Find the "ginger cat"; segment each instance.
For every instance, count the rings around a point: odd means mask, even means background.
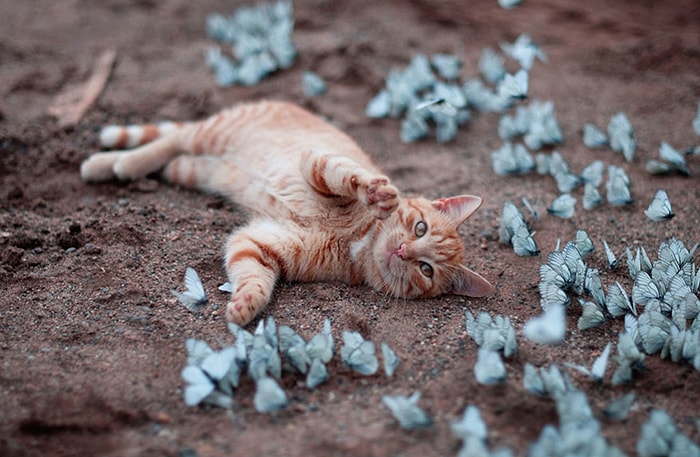
[[[482,204],[480,197],[465,195],[431,201],[421,198],[400,198],[398,191],[350,137],[312,114],[290,103],[266,101],[239,105],[199,122],[125,127],[106,127],[100,136],[104,147],[139,146],[132,150],[96,153],[81,164],[81,176],[85,181],[134,180],[162,169],[162,176],[169,182],[224,196],[244,207],[250,216],[248,225],[235,229],[226,243],[224,264],[234,291],[226,308],[226,319],[240,325],[249,323],[270,301],[276,281],[280,278],[295,281],[337,280],[352,284],[365,283],[392,296],[408,298],[431,297],[450,292],[475,297],[487,296],[493,289],[489,282],[463,265],[465,250],[456,228]]]

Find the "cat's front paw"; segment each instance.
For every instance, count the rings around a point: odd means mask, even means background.
[[[399,201],[399,190],[393,185],[392,185],[387,177],[382,176],[375,177],[362,184],[358,187],[358,195],[360,199],[371,211],[374,216],[379,219],[385,219],[389,217],[394,210],[398,207]]]
[[[225,316],[227,320],[240,326],[244,326],[254,319],[257,314],[267,305],[267,298],[254,292],[238,292],[233,296],[231,301],[226,305]]]

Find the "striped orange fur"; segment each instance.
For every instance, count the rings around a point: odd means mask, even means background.
[[[477,297],[490,293],[493,287],[483,278],[463,265],[466,251],[456,229],[482,203],[479,197],[466,195],[432,201],[421,198],[401,198],[398,191],[351,138],[326,122],[297,106],[283,102],[265,101],[235,106],[202,121],[126,127],[108,126],[101,136],[104,147],[122,148],[132,144],[136,148],[94,154],[81,164],[81,176],[87,181],[123,180],[136,179],[160,170],[164,179],[179,185],[225,196],[244,207],[251,217],[250,223],[235,230],[226,243],[224,265],[234,290],[226,309],[226,319],[241,325],[249,322],[269,303],[277,279],[305,281],[339,280],[352,284],[366,284],[392,296],[409,298],[430,297],[449,292]]]

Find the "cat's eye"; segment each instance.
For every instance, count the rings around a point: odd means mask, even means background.
[[[424,221],[420,221],[416,223],[414,230],[416,237],[420,237],[424,236],[427,232],[427,225]]]
[[[419,265],[420,270],[423,275],[429,278],[432,278],[433,274],[433,270],[432,266],[425,262],[420,262]]]

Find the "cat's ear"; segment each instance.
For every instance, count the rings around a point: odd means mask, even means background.
[[[462,195],[440,199],[432,201],[432,206],[444,213],[448,215],[450,219],[454,221],[457,226],[464,222],[481,204],[482,200],[480,197],[471,195]]]
[[[487,280],[477,273],[460,264],[460,268],[453,280],[452,289],[452,293],[472,297],[482,297],[491,294],[494,290],[494,288]]]

